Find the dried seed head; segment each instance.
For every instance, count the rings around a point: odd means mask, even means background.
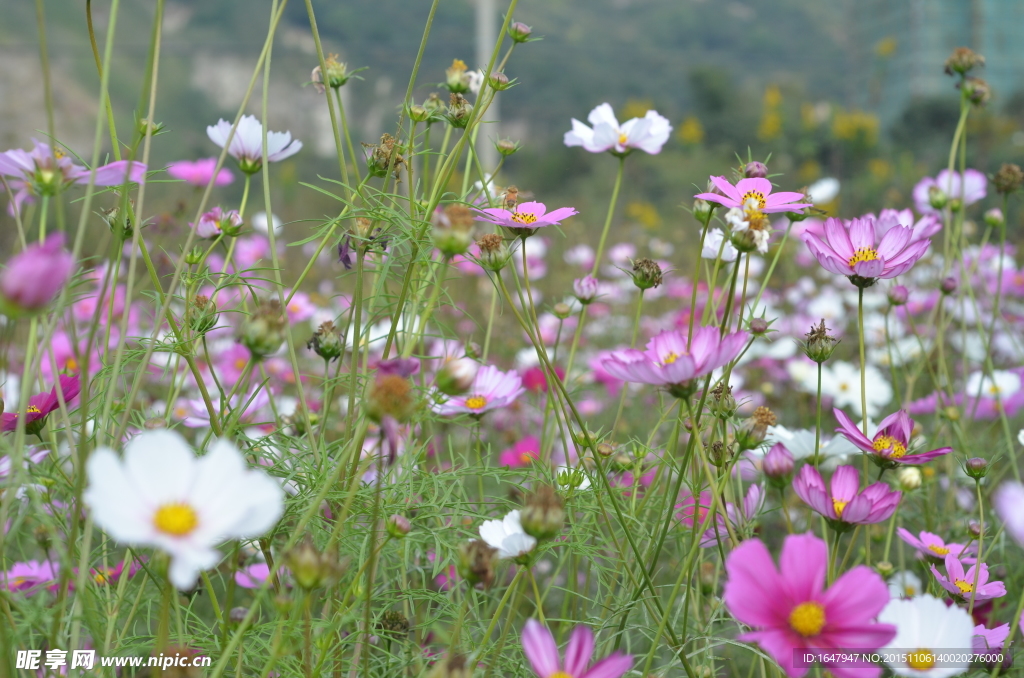
[[[994,175],[992,180],[998,193],[1006,195],[1013,193],[1021,187],[1024,182],[1024,172],[1019,165],[1011,163],[1004,163]]]
[[[474,540],[462,543],[459,547],[459,560],[457,566],[458,573],[468,582],[472,585],[480,584],[485,588],[489,588],[493,583],[495,576],[494,568],[498,551],[481,540]]]
[[[507,264],[512,254],[501,235],[492,233],[482,236],[476,243],[480,251],[479,259],[482,266],[490,271],[497,272],[503,269]]]
[[[829,330],[825,325],[824,319],[817,325],[812,325],[810,332],[806,335],[806,339],[803,345],[804,351],[808,358],[815,362],[820,364],[828,360],[833,353],[838,340],[830,334]]]
[[[562,501],[553,488],[547,485],[541,485],[527,499],[520,515],[521,523],[525,532],[539,540],[551,539],[562,531],[565,515]]]
[[[642,258],[633,262],[633,267],[631,275],[636,286],[642,290],[658,287],[663,283],[663,274],[660,266],[654,261],[648,258]]]
[[[976,67],[980,67],[985,65],[985,58],[981,55],[966,47],[957,47],[952,53],[945,63],[945,72],[949,75],[957,74],[964,75]]]
[[[411,416],[414,406],[411,382],[406,378],[397,374],[378,374],[375,380],[371,383],[366,403],[367,415],[374,421],[380,423],[384,418],[389,417],[401,423],[407,420]]]
[[[328,362],[339,358],[344,353],[344,340],[332,321],[329,320],[324,322],[320,325],[307,344],[307,348],[311,349],[319,356]]]
[[[287,329],[287,318],[278,299],[261,300],[258,309],[242,324],[240,340],[242,344],[248,348],[254,360],[260,360],[276,352],[284,342]]]
[[[387,610],[378,623],[378,628],[383,632],[395,637],[403,637],[408,634],[410,626],[408,618],[400,612],[393,610]]]

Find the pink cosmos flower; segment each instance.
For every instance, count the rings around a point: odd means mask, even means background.
[[[633,661],[631,655],[624,655],[618,651],[591,665],[595,644],[594,635],[588,627],[578,624],[572,632],[562,661],[553,636],[547,628],[536,620],[531,619],[526,622],[522,632],[523,651],[535,672],[539,678],[620,678],[631,668]]]
[[[14,563],[10,570],[0,573],[0,585],[10,591],[33,591],[44,587],[48,587],[56,582],[59,568],[56,564],[46,561],[29,561],[21,563]]]
[[[194,228],[198,237],[205,238],[215,238],[223,233],[236,234],[243,221],[241,216],[237,210],[223,210],[219,205],[201,215],[198,223],[194,224],[190,222],[190,226]]]
[[[989,582],[989,569],[984,563],[974,563],[965,572],[964,565],[955,554],[951,553],[945,556],[945,576],[939,573],[934,564],[930,566],[931,572],[941,586],[956,597],[965,600],[969,600],[973,597],[976,602],[991,600],[1007,595],[1003,582],[999,581]],[[975,591],[975,579],[977,575],[977,586]],[[975,571],[980,566],[980,572]]]
[[[516,206],[514,212],[503,208],[488,208],[477,210],[476,220],[489,222],[512,229],[525,229],[530,230],[553,225],[558,225],[563,220],[579,213],[572,207],[559,208],[547,213],[545,204],[537,202],[525,202]]]
[[[291,323],[297,323],[306,321],[313,317],[319,308],[311,301],[309,295],[300,291],[295,291],[286,308],[287,317]]]
[[[909,208],[899,211],[892,209],[883,209],[875,219],[870,213],[861,218],[873,218],[875,223],[876,236],[879,240],[889,230],[897,226],[912,228],[910,243],[925,239],[929,239],[940,231],[942,227],[942,221],[934,214],[926,214],[920,219],[915,222],[913,214]]]
[[[61,376],[58,384],[48,393],[34,395],[29,400],[26,415],[25,431],[30,434],[38,434],[45,424],[47,416],[59,407],[58,394],[58,387],[66,404],[70,403],[80,392],[80,381],[78,375],[72,376]],[[19,412],[4,412],[0,417],[0,430],[7,432],[16,430]]]
[[[634,149],[640,149],[649,154],[658,154],[667,141],[672,128],[668,120],[653,110],[649,110],[643,118],[634,118],[627,121],[620,126],[609,103],[603,103],[591,111],[587,118],[592,128],[573,118],[572,123],[572,130],[564,134],[564,144],[569,147],[580,146],[593,153],[609,151],[616,155],[626,155]]]
[[[23,251],[11,258],[6,268],[0,276],[0,291],[5,301],[13,310],[38,311],[46,307],[58,294],[70,276],[74,268],[74,256],[64,249],[64,234],[54,233],[47,237],[43,243],[30,245]]]
[[[840,650],[844,648],[855,648],[871,651],[885,646],[896,634],[896,626],[878,623],[874,620],[890,600],[888,589],[881,577],[866,566],[856,566],[838,578],[829,589],[825,588],[828,560],[826,543],[810,534],[787,536],[783,545],[778,569],[764,543],[758,539],[748,540],[736,547],[726,560],[727,579],[722,597],[727,608],[738,621],[755,629],[739,636],[739,640],[757,643],[780,664],[790,678],[799,678],[807,673],[808,666],[796,666],[794,660],[795,650]],[[822,661],[822,665],[839,678],[877,678],[882,670],[876,667],[857,668]]]
[[[73,163],[72,159],[58,148],[56,158],[50,145],[33,139],[34,147],[31,151],[15,149],[0,153],[0,174],[25,182],[27,188],[39,195],[54,195],[72,184],[89,184],[91,171],[84,167]],[[94,186],[117,186],[127,182],[141,183],[145,179],[146,165],[138,162],[118,161],[96,168]]]
[[[516,442],[512,447],[505,450],[500,454],[499,460],[501,465],[516,468],[526,466],[530,464],[538,458],[540,447],[540,442],[535,436],[527,436]]]
[[[234,135],[228,148],[228,153],[237,160],[242,171],[250,174],[260,170],[262,163],[262,146],[263,130],[262,123],[253,116],[247,115],[240,119]],[[288,158],[298,152],[303,146],[301,141],[292,139],[290,132],[279,132],[267,131],[267,158],[270,163]],[[207,134],[211,141],[222,148],[227,144],[232,126],[231,122],[220,119],[217,124],[207,127]]]
[[[450,398],[433,406],[435,412],[443,415],[470,414],[479,415],[494,409],[504,407],[512,403],[524,392],[520,375],[514,369],[506,373],[499,370],[494,365],[486,365],[479,370],[472,386],[467,394]]]
[[[860,491],[859,472],[852,466],[839,466],[832,476],[830,485],[826,487],[825,483],[817,469],[810,465],[804,465],[793,481],[793,488],[796,494],[815,511],[829,520],[834,529],[845,530],[852,525],[877,523],[888,519],[895,511],[901,499],[901,491],[892,491],[885,482],[877,482]]]
[[[840,425],[835,431],[841,434],[854,445],[871,456],[873,461],[885,467],[891,467],[899,464],[918,465],[952,452],[952,447],[938,448],[930,451],[907,454],[914,423],[905,410],[900,410],[883,419],[873,439],[868,439],[854,421],[840,409],[835,408],[834,413]]]
[[[930,240],[926,238],[913,241],[914,229],[902,225],[889,228],[880,239],[876,236],[875,219],[869,215],[867,217],[845,221],[834,218],[826,219],[824,231],[827,242],[812,234],[805,235],[805,242],[820,265],[830,272],[859,280],[855,283],[870,287],[878,278],[887,279],[893,278],[909,270],[925,253],[930,245]]]
[[[997,652],[1002,650],[1009,633],[1009,624],[1003,624],[989,630],[984,624],[979,624],[974,628],[973,645],[973,649],[975,653],[982,654],[989,652]]]
[[[714,327],[702,327],[694,331],[692,340],[688,345],[686,334],[680,331],[670,330],[658,334],[649,341],[645,351],[627,349],[612,352],[600,365],[613,377],[626,381],[667,387],[668,391],[677,397],[685,397],[692,393],[694,379],[708,374],[736,358],[748,340],[748,334],[744,331],[735,332],[721,339],[719,329]]]
[[[1018,482],[1010,481],[1002,484],[996,491],[993,497],[993,505],[996,513],[1004,523],[1006,531],[1019,545],[1024,546],[1024,485]]]
[[[238,586],[248,589],[256,589],[261,587],[263,583],[270,575],[269,566],[264,562],[259,562],[237,570],[235,574],[235,580]]]
[[[726,544],[729,537],[729,530],[726,524],[726,518],[740,539],[753,524],[763,508],[766,496],[763,487],[751,484],[740,506],[730,502],[725,503],[725,518],[720,514],[716,514],[712,526],[705,530],[701,538],[700,547],[707,548],[714,546],[720,541]],[[702,492],[698,509],[698,524],[703,523],[712,505],[712,498],[709,492]],[[688,527],[692,528],[693,518],[693,495],[676,507],[683,506],[682,522]]]
[[[924,556],[933,559],[943,560],[947,555],[951,554],[959,558],[974,552],[976,547],[974,544],[966,545],[951,542],[947,543],[939,536],[929,532],[923,531],[916,537],[903,527],[898,527],[897,533],[903,541],[915,549]]]
[[[744,209],[747,200],[753,199],[759,211],[766,214],[773,213],[795,212],[810,206],[812,204],[795,202],[806,198],[804,194],[796,192],[786,192],[772,193],[773,187],[769,180],[762,178],[751,178],[741,179],[735,186],[722,176],[713,176],[709,179],[724,195],[713,193],[699,193],[694,197],[732,208]]]
[[[979,201],[987,195],[987,179],[982,172],[972,169],[967,169],[962,178],[959,172],[943,170],[934,178],[928,177],[923,178],[914,188],[913,195],[917,211],[922,214],[938,214],[942,211],[932,207],[929,194],[933,187],[943,192],[949,200],[962,200],[962,205],[966,207]]]
[[[198,187],[204,187],[210,183],[217,163],[217,158],[207,158],[194,161],[184,160],[170,163],[167,169],[168,175]],[[216,175],[213,185],[220,186],[231,184],[234,180],[234,176],[227,168],[222,168]]]

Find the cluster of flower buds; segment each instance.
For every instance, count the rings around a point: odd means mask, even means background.
[[[452,203],[436,213],[433,222],[433,238],[435,247],[448,259],[465,253],[473,242],[472,237],[475,224],[475,216],[472,210],[464,205],[456,203]]]
[[[528,497],[521,511],[520,520],[524,531],[529,535],[539,540],[546,540],[557,536],[561,531],[564,523],[565,513],[562,501],[554,489],[547,485],[541,485]]]
[[[458,574],[472,586],[481,585],[486,589],[493,584],[495,577],[495,568],[498,550],[492,547],[482,540],[473,540],[460,544],[458,553],[457,570]]]
[[[276,352],[286,340],[287,318],[278,299],[269,300],[261,300],[256,311],[243,322],[239,339],[244,346],[250,351],[254,360],[260,360]]]
[[[320,551],[315,545],[308,534],[301,542],[290,550],[285,556],[285,563],[299,586],[307,591],[332,584],[341,576],[342,568],[337,559],[334,555]]]
[[[829,359],[834,351],[838,341],[836,338],[831,335],[829,329],[826,328],[824,319],[817,325],[813,325],[805,340],[802,345],[805,355],[813,361],[819,364],[823,363]]]
[[[324,322],[320,325],[307,344],[307,348],[312,350],[319,356],[328,362],[339,359],[344,351],[344,340],[332,321],[329,320]]]

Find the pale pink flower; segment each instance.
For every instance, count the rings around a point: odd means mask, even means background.
[[[167,169],[168,175],[198,187],[206,187],[214,177],[214,172],[217,162],[217,158],[207,158],[194,161],[184,160],[170,163]],[[219,186],[228,185],[234,181],[234,176],[227,168],[221,168],[214,181],[214,185]]]

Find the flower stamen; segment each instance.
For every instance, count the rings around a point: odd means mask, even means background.
[[[848,261],[850,268],[854,267],[857,263],[878,260],[879,258],[878,252],[874,249],[870,248],[857,248],[852,256]]]
[[[487,399],[482,396],[471,396],[465,400],[465,404],[467,408],[475,410],[479,410],[484,408],[487,403]]]
[[[790,614],[788,620],[791,628],[802,636],[809,637],[818,635],[826,624],[825,608],[819,603],[810,601],[797,605]]]
[[[183,503],[170,503],[162,506],[157,510],[153,520],[154,526],[160,531],[178,537],[186,536],[196,529],[199,522],[197,512],[190,506]]]

